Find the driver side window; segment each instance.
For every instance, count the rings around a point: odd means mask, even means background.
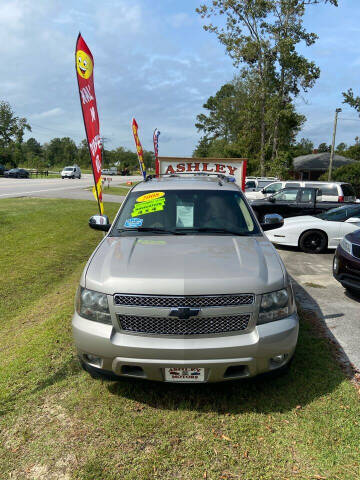
[[[267,194],[273,194],[280,190],[282,187],[282,183],[273,183],[264,188],[264,193]]]

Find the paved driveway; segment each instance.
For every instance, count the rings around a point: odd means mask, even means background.
[[[29,196],[29,197],[52,198],[87,199],[94,200],[91,190],[85,190],[94,185],[93,174],[83,174],[81,179],[64,179],[58,178],[36,179],[17,179],[0,177],[0,199],[5,198]],[[135,176],[124,177],[122,176],[112,176],[111,186],[122,184],[129,180],[134,181],[141,180],[141,177]],[[109,201],[117,203],[121,203],[123,197],[115,195],[106,195],[106,185],[104,191],[104,202]]]
[[[286,247],[276,247],[283,260],[289,273],[295,281],[295,294],[305,310],[314,311],[325,323],[331,337],[333,336],[342,348],[344,360],[349,361],[360,371],[360,299],[350,295],[344,289],[332,276],[332,263],[334,251],[323,254],[314,255],[306,254],[294,248]]]

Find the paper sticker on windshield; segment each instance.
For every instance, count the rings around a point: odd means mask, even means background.
[[[157,199],[165,196],[165,192],[161,192],[159,191],[157,192],[152,192],[141,196],[136,199],[137,202],[148,202],[148,201]]]
[[[124,224],[124,227],[130,228],[134,228],[141,227],[143,223],[143,219],[139,218],[129,218],[131,219],[127,219]]]
[[[164,210],[165,202],[165,197],[161,197],[163,198],[157,198],[153,200],[145,201],[147,202],[143,201],[141,203],[135,204],[133,210],[131,214],[132,217],[135,217],[143,215],[161,211]],[[160,193],[162,192],[157,192]]]
[[[177,205],[176,208],[176,227],[192,228],[194,225],[194,206],[192,205]]]

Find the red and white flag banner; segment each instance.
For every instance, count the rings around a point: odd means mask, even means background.
[[[93,171],[95,186],[93,190],[94,195],[98,202],[100,214],[103,213],[102,189],[101,178],[101,165],[102,163],[100,129],[94,85],[94,60],[91,52],[80,33],[79,34],[76,42],[75,55],[75,60],[76,72],[79,90],[80,100],[86,134]]]

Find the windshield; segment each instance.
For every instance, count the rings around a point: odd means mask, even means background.
[[[64,171],[73,171],[74,169],[74,167],[66,167],[65,166]]]
[[[244,201],[241,193],[237,191],[189,190],[166,190],[168,191],[136,192],[130,193],[111,231],[111,235],[144,235],[165,233],[170,234],[217,234],[250,235],[259,234],[260,232],[252,214]]]
[[[344,221],[352,217],[356,217],[360,216],[360,205],[351,205],[349,206],[343,206],[328,210],[327,212],[316,215],[314,216],[324,220],[331,221]]]

